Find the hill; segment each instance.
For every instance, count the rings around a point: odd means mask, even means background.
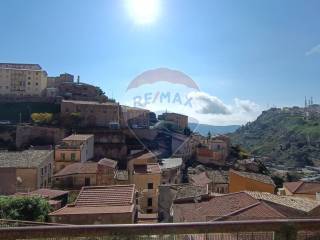
[[[312,105],[305,109],[297,107],[289,108],[273,108],[267,111],[264,111],[255,121],[240,128],[230,135],[233,144],[238,144],[256,155],[266,156],[270,158],[275,165],[283,165],[287,167],[302,167],[308,165],[320,165],[320,105]]]
[[[219,134],[223,134],[232,133],[237,130],[240,126],[238,125],[220,126],[216,126],[204,124],[190,123],[189,124],[189,128],[193,131],[199,132],[201,135],[206,136],[207,136],[208,132],[210,131],[212,135]]]

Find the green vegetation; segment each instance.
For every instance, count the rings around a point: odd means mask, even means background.
[[[316,114],[308,119],[305,118],[304,113],[304,109],[295,107],[297,108],[275,109],[271,109],[262,113],[257,119],[257,120],[242,127],[232,134],[230,134],[233,144],[239,144],[246,149],[256,155],[268,156],[277,164],[281,164],[289,167],[301,167],[307,165],[316,165],[320,164],[319,154],[320,154],[319,142],[320,138],[320,117]]]
[[[8,120],[14,123],[16,123],[20,122],[20,116],[22,122],[29,122],[32,113],[42,113],[49,112],[54,114],[60,112],[60,106],[61,105],[52,103],[30,102],[19,102],[17,103],[0,103],[0,111],[1,115],[0,120]]]
[[[48,220],[48,215],[50,211],[50,206],[48,202],[44,199],[40,197],[34,197],[36,196],[31,197],[27,196],[20,197],[10,196],[0,196],[0,215],[2,219],[22,220],[29,221],[38,221],[43,222]]]

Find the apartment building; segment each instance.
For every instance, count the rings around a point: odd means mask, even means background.
[[[102,159],[98,162],[79,162],[68,165],[53,176],[53,182],[54,186],[65,189],[81,189],[81,187],[86,186],[112,185],[117,182],[116,178],[117,174],[117,162],[113,160],[109,159]]]
[[[71,115],[69,114],[75,113],[79,113],[82,119],[81,124],[82,126],[93,127],[98,127],[119,128],[121,122],[120,115],[120,106],[118,103],[110,102],[81,101],[69,100],[63,100],[61,104],[61,113],[62,117],[67,117]]]
[[[94,135],[88,134],[72,134],[62,140],[61,144],[55,147],[55,158],[54,173],[62,169],[66,166],[76,162],[84,162],[89,160],[93,158],[94,154]]]
[[[15,151],[16,152],[2,151],[0,153],[0,173],[1,179],[6,181],[0,181],[0,194],[12,194],[16,192],[26,192],[33,191],[40,188],[51,187],[51,179],[53,172],[53,168],[54,152],[50,150],[26,150],[21,152]]]
[[[42,69],[40,65],[36,64],[28,64],[6,63],[0,63],[0,95],[5,96],[43,96],[44,92],[47,87],[47,73]]]

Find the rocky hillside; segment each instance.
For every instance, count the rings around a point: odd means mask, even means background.
[[[235,133],[229,134],[234,144],[239,144],[246,149],[254,153],[252,154],[270,157],[273,163],[279,165],[284,165],[288,167],[299,167],[307,165],[311,165],[320,166],[320,105],[313,105],[305,109],[297,107],[289,108],[273,108],[267,111],[264,111],[257,119],[257,120],[240,128]]]

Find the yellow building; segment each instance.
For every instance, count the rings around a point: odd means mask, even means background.
[[[4,63],[0,63],[0,95],[7,96],[42,96],[44,93],[44,91],[47,87],[47,73],[37,64],[24,64]]]
[[[233,170],[229,170],[229,191],[230,193],[235,192],[245,191],[249,191],[266,192],[274,194],[275,190],[275,185],[273,181],[270,176],[265,175],[261,174],[246,172],[242,172]]]
[[[88,134],[73,134],[63,139],[61,144],[56,146],[55,151],[55,162],[54,171],[55,173],[62,169],[66,166],[76,162],[84,162],[93,158],[94,154],[94,135]]]
[[[138,200],[139,210],[143,213],[158,213],[158,207],[159,187],[161,180],[161,171],[158,163],[149,163],[151,164],[139,165],[134,165],[133,178],[132,184],[135,184],[136,188],[138,192]]]

